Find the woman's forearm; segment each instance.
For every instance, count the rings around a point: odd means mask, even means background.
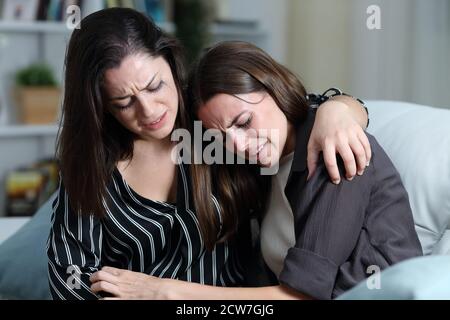
[[[267,300],[309,299],[308,297],[284,285],[250,288],[217,287],[209,285],[203,285],[180,280],[155,277],[143,273],[111,267],[103,267],[101,270],[91,275],[90,280],[92,284],[91,289],[93,293],[103,292],[112,294],[114,298],[125,299],[171,300]]]
[[[168,299],[183,300],[281,300],[304,299],[311,299],[306,296],[297,292],[297,291],[281,285],[252,288],[232,287],[218,287],[175,280],[169,280],[166,290]]]
[[[349,108],[352,114],[364,130],[365,129],[367,128],[368,116],[366,111],[362,105],[355,99],[351,97],[343,95],[342,95],[331,97],[330,100],[343,103],[344,104]]]

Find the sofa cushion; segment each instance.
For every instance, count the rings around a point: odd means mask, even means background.
[[[46,244],[50,229],[50,222],[52,210],[52,202],[55,196],[52,196],[38,211],[28,223],[27,223],[14,234],[0,245],[0,296],[4,299],[32,299],[34,300],[51,299],[51,296],[48,283]]]
[[[365,281],[363,281],[355,287],[338,297],[339,300],[409,300],[450,299],[450,274],[448,271],[450,268],[450,256],[446,255],[434,256],[419,257],[407,260],[390,267],[378,274],[374,274]]]
[[[450,249],[450,238],[448,232],[450,221],[450,110],[434,108],[410,103],[387,101],[367,101],[367,105],[370,115],[370,125],[367,131],[374,135],[390,157],[399,172],[409,196],[417,231],[425,254],[448,254]]]

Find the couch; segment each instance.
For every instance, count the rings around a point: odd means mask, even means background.
[[[450,300],[450,140],[450,110],[440,109],[414,104],[389,101],[369,101],[370,123],[368,130],[378,141],[390,157],[399,172],[406,189],[407,189],[417,231],[425,257],[414,258],[390,267],[379,274],[380,288],[374,288],[371,280],[375,275],[339,297],[344,300],[363,299],[445,299]]]
[[[414,104],[388,101],[369,101],[370,120],[369,133],[373,134],[392,160],[400,174],[409,196],[417,232],[425,255],[436,254],[450,254],[450,110],[433,108]]]
[[[426,274],[432,274],[436,277],[444,270],[450,270],[450,198],[450,110],[440,109],[409,103],[389,101],[368,101],[367,106],[370,113],[370,125],[368,131],[375,136],[391,158],[401,176],[409,195],[417,232],[426,256],[433,255],[433,261],[418,257],[419,273],[424,279],[414,282],[421,284],[429,283]],[[49,230],[51,211],[51,200],[49,200],[30,221],[12,236],[0,245],[0,297],[11,299],[50,299],[47,281],[47,269],[45,243]],[[388,296],[377,290],[378,297],[362,283],[343,297],[348,299],[363,298],[403,298],[408,297],[425,298],[430,296],[417,294],[410,296],[400,294]],[[399,272],[395,265],[392,270],[386,270],[387,274],[397,279]],[[445,285],[450,289],[450,272]],[[448,292],[443,292],[442,297],[450,299]],[[432,269],[439,265],[438,271]],[[0,218],[0,230],[2,222]]]

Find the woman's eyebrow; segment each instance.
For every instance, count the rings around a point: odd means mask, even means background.
[[[118,97],[114,97],[110,99],[110,101],[117,100],[121,100],[129,98],[133,96],[132,94],[130,95],[129,95]],[[158,71],[151,79],[147,85],[145,86],[143,87],[145,88],[138,90],[141,91],[150,86],[158,74]]]

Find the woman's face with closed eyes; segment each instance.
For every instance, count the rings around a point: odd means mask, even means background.
[[[225,94],[217,94],[207,101],[204,105],[199,108],[198,116],[206,128],[211,128],[218,129],[226,134],[228,141],[232,141],[233,145],[227,145],[228,148],[246,158],[255,161],[262,166],[267,167],[275,165],[286,150],[292,143],[292,137],[288,138],[292,130],[292,126],[288,121],[285,115],[278,106],[270,95],[265,92],[255,92],[253,93],[233,95]]]
[[[126,128],[144,140],[160,140],[169,137],[173,129],[177,115],[179,101],[177,88],[169,65],[163,57],[153,57],[142,52],[125,57],[119,67],[110,69],[105,72],[104,89],[109,109],[115,118]]]

